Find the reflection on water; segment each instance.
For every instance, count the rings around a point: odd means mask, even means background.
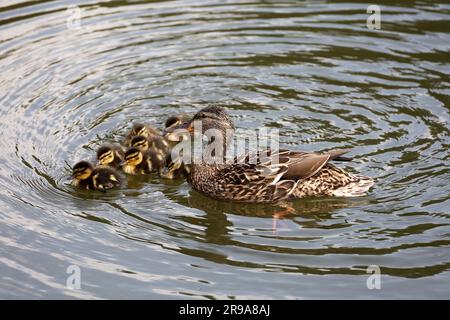
[[[448,297],[449,267],[449,144],[450,67],[448,63],[450,6],[443,3],[378,1],[382,11],[381,31],[366,28],[367,3],[324,1],[284,2],[256,1],[249,3],[234,1],[77,1],[81,20],[78,25],[67,1],[34,2],[15,0],[0,3],[0,131],[0,200],[1,208],[0,298],[48,297],[109,298],[401,298]],[[104,193],[73,189],[68,180],[71,165],[81,159],[95,159],[94,151],[101,143],[120,141],[133,120],[141,120],[161,128],[169,114],[194,112],[212,102],[227,106],[238,128],[251,130],[263,127],[279,129],[281,147],[309,151],[351,147],[355,162],[338,164],[347,170],[377,178],[370,196],[359,198],[309,198],[282,205],[244,205],[212,200],[192,190],[184,180],[167,181],[156,175],[128,178],[125,188]],[[378,265],[382,272],[382,290],[369,290],[366,286],[368,265]],[[81,291],[66,289],[67,268],[74,264],[82,269]],[[287,206],[294,209],[289,215],[279,215]]]

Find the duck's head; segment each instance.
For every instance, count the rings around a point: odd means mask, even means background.
[[[131,132],[132,136],[142,136],[147,137],[151,134],[150,133],[146,125],[141,123],[134,123]]]
[[[91,175],[94,169],[94,167],[90,162],[86,161],[80,161],[73,166],[72,171],[72,177],[77,180],[83,180],[88,179]]]
[[[192,119],[180,126],[185,128],[191,135],[202,132],[203,137],[207,137],[206,141],[209,144],[215,141],[223,143],[223,147],[226,148],[228,144],[232,139],[234,132],[234,124],[228,113],[224,108],[217,106],[210,106],[198,111]]]
[[[187,127],[186,127],[189,132],[194,132],[194,124],[197,122],[201,122],[202,130],[202,134],[211,129],[215,129],[224,132],[227,130],[234,130],[234,124],[231,118],[228,113],[223,107],[217,106],[211,106],[202,109],[196,113],[192,119],[186,123]]]
[[[138,149],[142,151],[145,151],[149,149],[149,143],[148,138],[142,135],[138,135],[140,136],[135,136],[131,141],[131,146]]]
[[[100,165],[108,165],[112,163],[115,160],[116,156],[114,151],[112,147],[108,145],[103,145],[105,146],[101,146],[97,151],[97,159]]]
[[[131,166],[136,166],[140,164],[143,160],[143,154],[139,149],[135,147],[130,147],[125,153],[125,159],[123,164]]]

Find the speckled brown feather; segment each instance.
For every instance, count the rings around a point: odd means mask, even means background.
[[[349,150],[334,150],[330,152],[321,154],[317,153],[298,152],[286,150],[273,151],[266,150],[255,154],[248,154],[235,159],[235,163],[222,165],[209,165],[193,166],[189,181],[195,189],[217,199],[228,200],[243,202],[271,203],[308,196],[334,195],[336,190],[353,182],[356,186],[363,178],[367,179],[367,184],[372,183],[370,178],[356,176],[348,173],[327,163],[331,160],[340,156]],[[256,163],[249,163],[252,159]]]
[[[352,159],[342,156],[349,150],[334,150],[322,153],[316,153],[292,151],[283,149],[275,151],[268,149],[263,151],[250,153],[236,158],[230,163],[220,164],[222,159],[217,159],[216,164],[204,163],[192,163],[188,180],[195,190],[217,199],[239,202],[256,203],[273,203],[308,196],[330,195],[335,196],[357,196],[365,194],[373,184],[373,179],[352,174],[328,164],[330,160],[348,161]],[[211,129],[215,129],[225,134],[227,130],[234,130],[234,123],[224,108],[217,106],[209,106],[197,112],[193,119],[181,126],[191,132],[195,127],[194,121],[202,121],[202,134]],[[224,150],[230,140],[224,139]]]

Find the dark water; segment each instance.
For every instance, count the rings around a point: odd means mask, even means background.
[[[0,5],[0,253],[0,298],[280,298],[450,298],[449,129],[450,84],[450,5],[429,1],[376,1],[381,7],[381,30],[369,30],[366,25],[368,2],[322,1],[169,1],[165,2],[80,0],[81,26],[66,8],[75,1],[45,1],[1,0]],[[67,182],[71,164],[83,158],[92,159],[94,150],[103,142],[118,140],[136,118],[161,127],[168,113],[194,111],[211,103],[220,103],[228,107],[238,128],[254,129],[262,126],[280,129],[282,146],[299,150],[320,150],[351,147],[356,160],[343,167],[376,178],[376,185],[367,197],[348,199],[329,198],[297,200],[294,204],[296,213],[273,224],[274,207],[230,204],[215,201],[193,192],[183,180],[168,182],[155,177],[129,179],[128,188],[103,194],[74,190]],[[81,268],[81,290],[66,289],[67,269],[72,264]],[[368,265],[378,265],[381,270],[381,290],[366,288]]]

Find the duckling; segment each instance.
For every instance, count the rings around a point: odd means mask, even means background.
[[[115,144],[108,144],[100,147],[97,151],[97,159],[99,164],[105,166],[109,166],[116,169],[121,169],[120,163],[121,164],[124,160],[124,152],[123,148],[119,145]]]
[[[169,129],[184,123],[188,121],[193,117],[192,115],[184,114],[179,114],[177,115],[173,115],[168,118],[165,123],[165,130]]]
[[[189,175],[190,171],[190,166],[184,163],[180,157],[176,157],[174,160],[169,152],[166,157],[165,166],[161,175],[163,178],[170,179],[177,179],[181,177],[186,177]]]
[[[139,123],[134,123],[131,130],[130,131],[127,135],[125,139],[124,143],[126,147],[130,147],[132,138],[140,135],[148,138],[152,136],[158,136],[162,135],[157,130],[150,126],[145,124]]]
[[[165,127],[163,134],[164,139],[173,147],[177,143],[181,141],[186,141],[190,138],[190,134],[186,132],[186,125],[193,117],[185,114],[181,115],[175,115],[170,117],[166,120]]]
[[[94,167],[90,162],[86,161],[80,161],[73,166],[72,181],[72,185],[83,189],[90,190],[99,190],[105,192],[109,189],[121,186],[123,182],[123,178],[119,174],[117,171],[110,167],[104,166],[100,166]]]
[[[164,167],[164,157],[160,154],[151,150],[143,151],[135,147],[131,147],[126,151],[125,156],[125,160],[123,165],[123,169],[126,173],[134,175],[145,174],[149,174],[153,172],[160,172]]]
[[[168,143],[163,137],[158,135],[157,137],[156,135],[148,138],[144,136],[138,136],[134,137],[131,141],[131,146],[139,149],[142,151],[146,151],[150,149],[151,150],[164,156],[168,153],[170,148]]]

